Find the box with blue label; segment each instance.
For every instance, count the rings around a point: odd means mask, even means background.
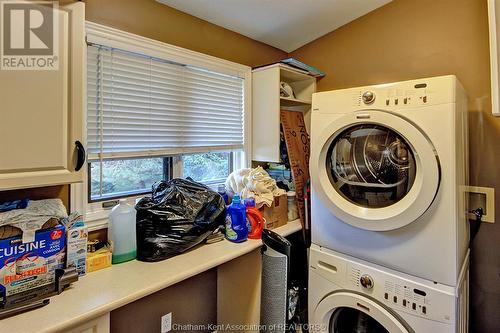
[[[65,268],[66,250],[66,227],[60,222],[67,216],[65,208],[60,200],[48,200],[30,201],[26,209],[17,209],[0,213],[0,289],[6,297],[46,285],[55,283],[55,269]]]
[[[23,243],[21,236],[17,236],[0,240],[0,283],[4,288],[7,296],[55,282],[55,270],[58,268],[64,268],[65,262],[65,250],[66,234],[64,225],[59,225],[52,228],[36,231],[34,242]]]

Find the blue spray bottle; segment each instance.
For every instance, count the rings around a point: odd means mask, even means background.
[[[246,209],[245,205],[241,203],[240,195],[235,194],[232,199],[232,203],[228,207],[227,211],[226,224],[226,238],[233,242],[242,242],[247,240],[248,234],[248,229],[246,223]]]

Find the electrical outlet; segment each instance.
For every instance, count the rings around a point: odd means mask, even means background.
[[[482,208],[484,213],[481,220],[484,222],[495,223],[495,207],[494,188],[481,187],[473,186],[465,186],[465,192],[467,193],[468,205],[469,210],[474,210],[478,208]],[[469,213],[469,218],[474,219],[476,218],[474,214]]]
[[[168,314],[162,316],[161,319],[161,333],[166,333],[172,330],[172,313],[168,313]]]

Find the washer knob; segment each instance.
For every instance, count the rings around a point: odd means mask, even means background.
[[[360,282],[363,287],[367,289],[372,289],[374,285],[374,283],[373,279],[370,275],[366,274],[365,274],[360,277]]]
[[[365,104],[372,104],[375,100],[375,95],[374,93],[370,91],[363,92],[362,99]]]

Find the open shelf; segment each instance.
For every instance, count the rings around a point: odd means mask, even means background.
[[[283,106],[309,106],[311,105],[311,101],[304,100],[286,97],[280,97],[280,105]]]
[[[281,159],[280,150],[280,110],[300,112],[304,114],[306,125],[307,127],[312,106],[312,96],[316,89],[316,78],[303,73],[300,71],[282,64],[274,64],[268,66],[255,69],[252,76],[252,120],[253,124],[252,129],[252,160],[257,161],[273,162],[280,163]],[[281,97],[280,92],[281,82],[287,83],[293,90],[293,98],[287,97]]]

